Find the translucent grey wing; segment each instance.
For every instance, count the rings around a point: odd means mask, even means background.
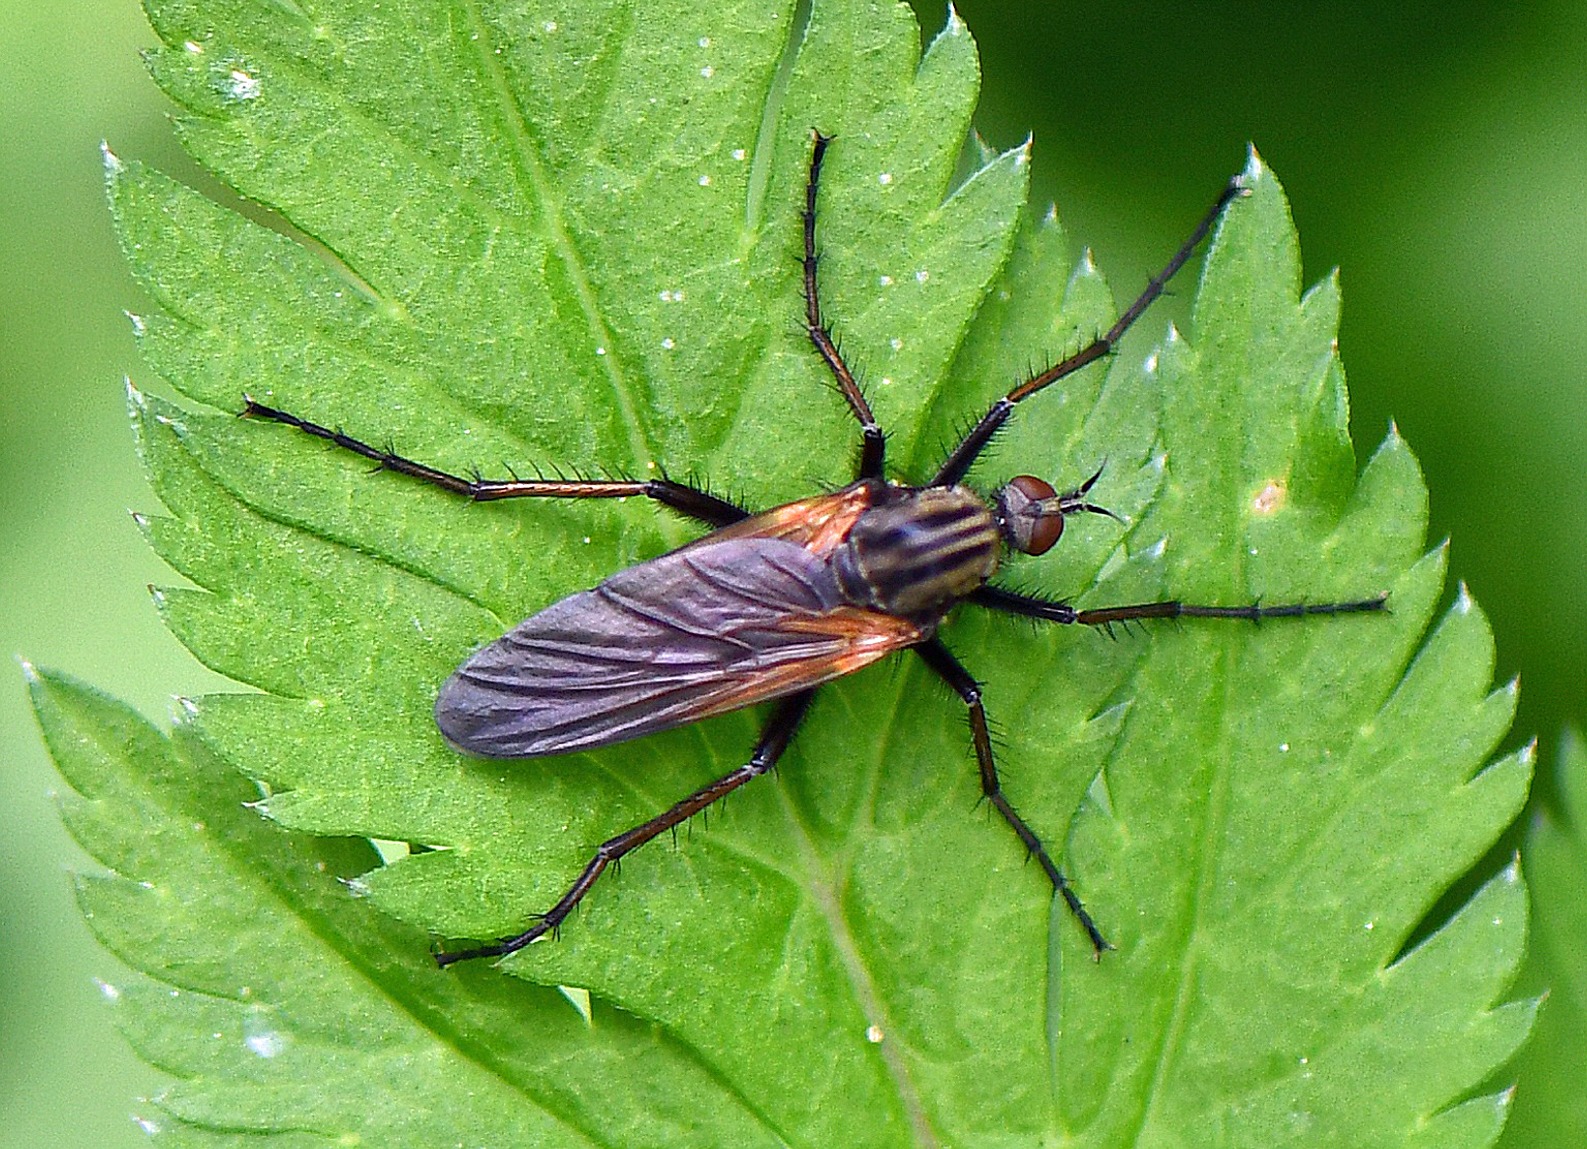
[[[443,686],[434,711],[441,731],[460,751],[487,757],[528,757],[591,749],[649,734],[827,682],[925,637],[913,623],[843,604],[828,562],[781,538],[741,537],[702,541],[619,572],[592,590],[576,593],[541,611],[471,657]]]

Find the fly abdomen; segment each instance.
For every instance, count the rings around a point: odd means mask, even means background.
[[[895,497],[862,514],[842,547],[834,553],[833,562],[842,592],[851,603],[899,616],[914,617],[941,613],[986,582],[998,565],[1001,538],[993,513],[979,497],[963,487],[899,489]]]

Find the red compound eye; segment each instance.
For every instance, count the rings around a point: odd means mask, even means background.
[[[1011,480],[998,497],[1006,537],[1010,546],[1024,553],[1038,556],[1051,549],[1061,537],[1065,518],[1057,503],[1055,490],[1047,481],[1028,475],[1020,475]]]

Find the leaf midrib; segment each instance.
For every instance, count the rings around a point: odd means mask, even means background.
[[[917,1145],[934,1149],[940,1143],[927,1117],[922,1097],[911,1075],[899,1043],[888,1036],[898,1031],[846,916],[834,876],[835,866],[823,865],[820,854],[785,789],[778,791],[805,879],[799,885],[818,907],[857,1004],[867,1023],[879,1027],[886,1038],[877,1046]]]
[[[1172,1005],[1161,1031],[1161,1038],[1135,1128],[1128,1136],[1128,1143],[1141,1145],[1145,1132],[1154,1123],[1189,1022],[1201,959],[1203,907],[1210,901],[1218,851],[1229,803],[1229,710],[1226,691],[1238,654],[1234,647],[1219,651],[1218,666],[1207,678],[1217,683],[1217,740],[1207,751],[1214,761],[1209,770],[1207,795],[1194,865],[1195,882],[1187,902],[1178,977]]]
[[[657,458],[630,385],[618,361],[616,345],[589,277],[584,260],[566,226],[561,202],[548,183],[522,110],[515,97],[495,53],[493,31],[474,0],[465,0],[464,7],[474,32],[470,39],[478,70],[494,96],[503,128],[512,142],[516,166],[527,197],[541,206],[545,232],[573,287],[576,298],[597,347],[606,348],[606,354],[596,356],[617,403],[620,420],[628,435],[628,448],[635,465],[641,467]]]

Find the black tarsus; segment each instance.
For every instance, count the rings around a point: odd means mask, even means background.
[[[1115,624],[1150,619],[1202,618],[1244,620],[1259,622],[1263,619],[1379,612],[1387,610],[1387,594],[1368,599],[1333,603],[1297,603],[1274,605],[1211,606],[1188,604],[1173,600],[1101,608],[1077,609],[1064,602],[1013,592],[989,584],[971,593],[967,601],[996,611],[1063,624],[1075,624],[1108,628]]]
[[[293,427],[374,462],[378,469],[407,475],[477,502],[529,497],[552,498],[616,498],[638,496],[649,498],[683,515],[714,527],[723,527],[750,516],[747,510],[698,488],[666,478],[645,480],[489,480],[461,477],[413,461],[276,408],[262,404],[245,394],[242,416],[265,419]]]
[[[766,724],[749,761],[670,807],[667,811],[602,843],[574,883],[551,909],[538,916],[527,931],[480,947],[435,954],[436,961],[441,967],[476,958],[505,956],[549,933],[555,934],[572,910],[578,905],[608,866],[614,866],[622,857],[667,830],[672,830],[751,780],[771,770],[788,747],[816,691],[812,689],[781,699]]]
[[[931,670],[939,676],[965,703],[984,796],[1011,827],[1031,857],[1035,858],[1088,937],[1096,957],[1113,947],[1106,939],[1038,836],[1015,810],[1003,793],[994,760],[992,744],[979,683],[938,638],[934,637],[913,648]]]
[[[971,467],[1006,421],[1017,403],[1111,353],[1123,336],[1162,292],[1169,280],[1181,269],[1213,227],[1230,201],[1245,191],[1243,179],[1237,176],[1231,180],[1189,238],[1108,331],[1074,354],[1025,381],[996,402],[949,455],[928,486],[948,486],[962,482]]]

